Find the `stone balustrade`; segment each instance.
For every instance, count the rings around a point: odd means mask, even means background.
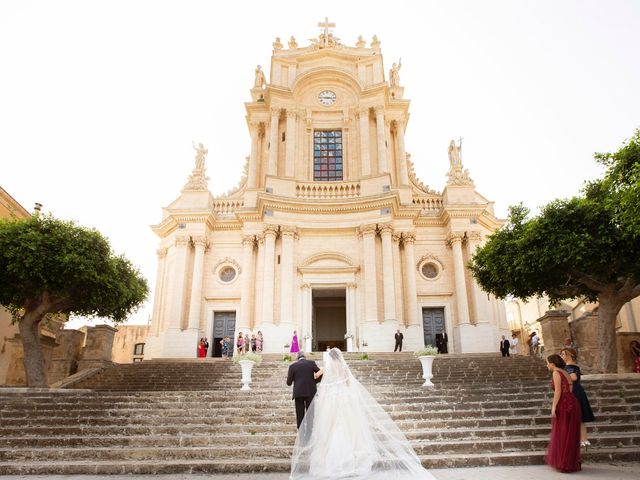
[[[313,183],[297,183],[296,188],[296,196],[299,198],[307,198],[311,199],[318,198],[326,198],[330,199],[335,198],[354,198],[360,196],[360,182],[315,182]]]
[[[421,214],[434,214],[438,213],[442,210],[443,206],[442,198],[439,196],[424,196],[420,197],[413,197],[413,204],[422,208]]]

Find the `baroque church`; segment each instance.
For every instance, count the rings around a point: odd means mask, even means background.
[[[219,356],[221,338],[263,332],[265,352],[283,352],[296,332],[303,350],[316,351],[335,346],[347,351],[392,351],[395,331],[403,332],[405,349],[413,350],[429,343],[451,353],[496,351],[499,335],[510,334],[503,303],[480,289],[465,266],[476,248],[502,223],[495,217],[491,202],[476,191],[473,181],[462,163],[461,145],[453,141],[447,146],[450,166],[444,191],[433,191],[416,178],[404,138],[410,103],[399,80],[400,64],[393,64],[386,79],[380,43],[376,36],[368,43],[360,36],[351,47],[342,43],[329,29],[335,26],[326,20],[318,37],[302,47],[292,36],[286,48],[277,37],[273,45],[269,82],[258,65],[250,102],[244,103],[251,146],[239,187],[223,196],[213,197],[208,188],[205,166],[207,151],[202,144],[195,146],[195,166],[178,198],[163,209],[162,221],[151,228],[159,237],[157,277],[152,316],[144,358],[194,358],[200,337],[207,337],[212,345],[208,355]]]

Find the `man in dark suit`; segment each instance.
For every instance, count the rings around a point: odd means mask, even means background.
[[[394,352],[398,351],[401,352],[402,350],[403,335],[400,331],[399,329],[398,329],[395,334],[395,345]]]
[[[500,342],[500,350],[503,357],[509,357],[510,355],[510,341],[503,335]]]
[[[305,414],[308,409],[317,391],[315,373],[320,370],[315,361],[306,360],[303,350],[297,353],[297,361],[293,363],[289,366],[287,380],[287,385],[291,386],[293,383],[293,395],[292,397],[295,401],[297,426],[299,429]]]

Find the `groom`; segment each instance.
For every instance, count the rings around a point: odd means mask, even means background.
[[[293,385],[293,398],[295,401],[297,426],[299,430],[306,411],[309,407],[317,391],[316,384],[316,380],[314,374],[320,370],[315,361],[306,360],[304,351],[297,352],[297,360],[289,366],[287,380],[287,385]]]

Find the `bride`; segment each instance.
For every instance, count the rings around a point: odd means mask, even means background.
[[[317,393],[299,429],[294,447],[290,479],[295,480],[306,480],[347,478],[355,480],[386,479],[413,479],[436,480],[421,464],[419,459],[404,435],[389,416],[360,382],[354,378],[339,349],[334,348],[324,354],[324,366],[318,374],[323,376]]]

